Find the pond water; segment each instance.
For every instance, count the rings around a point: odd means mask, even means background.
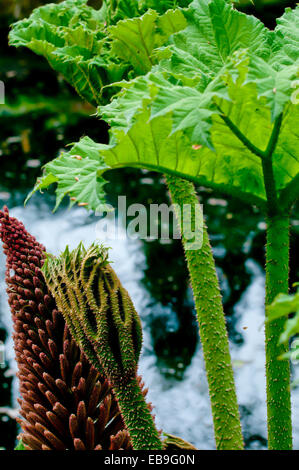
[[[144,345],[139,370],[149,390],[148,398],[154,405],[157,425],[166,432],[175,434],[191,442],[200,449],[214,449],[212,422],[201,346],[197,344],[188,364],[184,363],[184,358],[174,360],[170,365],[158,359],[155,349],[155,331],[152,327],[153,307],[162,328],[158,335],[166,335],[178,329],[178,321],[175,311],[153,298],[143,279],[148,267],[143,242],[128,239],[124,237],[118,240],[110,240],[110,258],[117,273],[130,294],[142,319],[144,331]],[[262,269],[255,260],[248,258],[245,262],[245,268],[250,277],[250,282],[240,297],[233,310],[234,326],[230,345],[234,367],[243,426],[247,447],[255,449],[265,448],[266,444],[264,353],[263,319],[264,277]],[[76,208],[69,210],[63,209],[54,214],[51,211],[51,203],[39,195],[26,208],[19,206],[11,208],[11,214],[23,221],[26,227],[51,253],[58,254],[67,244],[74,248],[82,240],[87,247],[97,238],[97,225],[99,218],[89,214],[84,209]],[[4,279],[5,259],[1,252],[0,257],[0,278],[2,323],[8,332],[6,344],[6,358],[9,364],[9,376],[16,368],[11,337],[12,326],[5,291]],[[293,391],[295,438],[295,446],[299,448],[299,389]],[[12,417],[16,406],[17,388],[17,380],[14,378],[12,407],[9,413]]]

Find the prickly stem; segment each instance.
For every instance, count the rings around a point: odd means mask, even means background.
[[[284,327],[285,320],[280,318],[271,322],[266,322],[265,329],[266,363],[267,395],[268,429],[268,448],[274,450],[288,450],[292,449],[292,431],[291,410],[290,387],[290,365],[288,360],[279,360],[278,357],[288,351],[288,344],[279,344],[279,339]],[[280,293],[288,293],[289,261],[289,217],[281,215],[273,216],[267,218],[266,273],[266,305],[271,304],[275,297]]]
[[[140,391],[140,388],[135,378],[132,378],[128,383],[124,384],[120,382],[114,384],[114,391],[125,423],[129,431],[134,450],[162,450],[163,446],[158,432],[153,423],[153,419],[148,410],[147,405]]]
[[[201,248],[194,250],[186,249],[188,241],[184,235],[182,220],[178,219],[182,234],[182,241],[184,246],[194,297],[207,375],[214,425],[215,438],[217,449],[230,450],[243,449],[243,439],[241,429],[240,419],[235,387],[224,314],[218,280],[212,252],[206,228],[203,223],[203,242]],[[172,202],[180,208],[182,215],[184,203],[194,208],[200,206],[192,183],[168,175],[166,179],[170,192]],[[193,231],[196,223],[192,219]]]

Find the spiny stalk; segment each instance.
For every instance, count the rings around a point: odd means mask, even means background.
[[[181,210],[177,214],[180,228],[193,291],[196,310],[207,375],[213,417],[216,446],[218,450],[240,450],[244,447],[237,399],[224,314],[215,264],[206,227],[203,221],[202,227],[197,227],[195,215],[197,210],[202,212],[193,184],[182,179],[167,175],[166,179],[174,207]],[[191,223],[193,233],[202,230],[202,247],[195,249],[187,249],[190,242],[186,236],[182,216],[185,204],[192,208]]]

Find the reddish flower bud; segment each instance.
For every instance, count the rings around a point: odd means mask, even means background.
[[[21,222],[9,216],[8,208],[0,212],[0,236],[7,259],[6,279],[8,286],[9,299],[14,323],[14,339],[16,359],[18,364],[21,397],[20,404],[20,413],[23,418],[19,420],[22,430],[21,438],[26,448],[34,450],[51,450],[132,449],[129,434],[125,429],[116,401],[106,378],[100,375],[88,361],[72,338],[63,318],[57,310],[56,304],[47,287],[40,269],[44,262],[45,248],[37,242],[35,238],[28,233]],[[124,438],[120,438],[120,430],[123,434]]]

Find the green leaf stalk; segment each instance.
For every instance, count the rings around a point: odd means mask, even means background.
[[[279,293],[288,293],[289,271],[289,219],[288,208],[281,208],[278,201],[275,176],[273,170],[273,154],[276,148],[282,123],[282,114],[277,117],[265,153],[261,155],[265,190],[267,197],[267,233],[266,256],[266,296],[265,300],[266,306],[270,305]],[[278,357],[288,352],[289,348],[287,343],[283,344],[279,342],[285,324],[281,318],[271,322],[265,322],[266,375],[268,440],[268,448],[272,450],[292,450],[292,427],[290,381],[290,369],[289,360],[281,361]]]
[[[165,176],[172,200],[176,207],[180,207],[179,221],[182,235],[182,239],[193,291],[206,369],[213,417],[216,444],[217,450],[243,450],[243,440],[238,406],[226,327],[221,295],[212,250],[210,244],[206,227],[203,222],[202,247],[194,250],[186,249],[190,240],[185,239],[183,221],[180,216],[183,212],[184,205],[189,205],[192,209],[192,232],[198,229],[195,223],[195,209],[201,209],[193,184],[173,176]]]
[[[289,351],[288,343],[279,343],[280,337],[284,329],[285,322],[285,318],[277,318],[276,320],[265,323],[266,374],[267,384],[268,439],[268,445],[269,449],[288,450],[292,449],[292,431],[291,408],[290,385],[290,367],[289,360],[280,360],[279,357]],[[279,293],[288,293],[289,261],[289,216],[278,215],[276,216],[268,216],[267,221],[266,269],[266,306],[270,305]]]

